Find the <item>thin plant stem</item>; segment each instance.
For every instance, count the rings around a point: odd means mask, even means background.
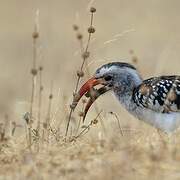
[[[77,134],[79,130],[82,118],[82,116],[79,117],[78,125],[76,131],[75,135],[76,134]],[[82,107],[82,113],[84,110],[84,103]]]
[[[38,109],[38,118],[37,131],[40,131],[41,117],[41,113],[42,99],[42,93],[43,89],[42,82],[42,71],[40,68],[39,75],[39,94]]]
[[[118,125],[120,132],[121,135],[124,136],[123,131],[121,127],[120,121],[118,115],[114,112],[110,112],[110,114],[114,116],[116,119],[118,123]]]
[[[93,120],[79,133],[79,134],[75,136],[76,139],[80,137],[80,136],[84,134],[84,132],[90,128],[90,126],[94,125],[93,124]],[[94,119],[94,120],[98,120],[97,119],[100,115],[102,112],[102,110],[101,110]]]
[[[36,79],[37,71],[36,67],[37,55],[37,39],[39,35],[39,33],[37,31],[37,26],[35,23],[35,28],[32,36],[33,38],[33,59],[31,72],[32,76],[32,84],[31,95],[30,110],[30,122],[28,124],[28,129],[29,143],[29,147],[31,150],[32,140],[31,136],[32,126],[33,113],[34,99],[35,93]]]
[[[47,133],[47,139],[49,143],[49,134],[50,124],[51,112],[52,102],[53,96],[52,91],[53,87],[53,83],[51,83],[51,91],[49,96],[49,100],[48,109],[46,121],[46,125],[47,129],[46,127]]]
[[[66,129],[65,137],[66,136],[67,136],[68,131],[70,123],[71,117],[72,117],[73,109],[71,107],[70,111],[67,124]]]
[[[82,40],[80,40],[80,45],[83,59],[80,69],[80,71],[83,71],[84,65],[88,56],[84,56],[84,54],[88,54],[88,50],[92,34],[90,31],[88,34],[88,38],[87,43],[84,51]],[[70,111],[67,124],[66,129],[65,136],[67,136],[70,123],[73,112],[73,110],[71,107]],[[77,88],[78,89],[81,77],[82,76],[78,76],[77,81],[75,87],[74,94],[78,93],[77,92]],[[90,23],[90,27],[92,27],[94,16],[92,12],[91,14]]]

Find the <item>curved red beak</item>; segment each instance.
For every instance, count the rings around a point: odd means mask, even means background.
[[[111,89],[105,86],[102,87],[98,89],[94,89],[94,87],[101,84],[102,86],[105,82],[103,78],[98,78],[98,79],[94,77],[93,77],[91,78],[82,86],[78,92],[74,97],[73,102],[72,104],[74,109],[75,109],[75,108],[83,95],[86,95],[84,94],[89,93],[89,98],[90,98],[85,108],[84,112],[83,121],[85,120],[86,115],[88,111],[91,106],[99,96],[103,94],[109,90]]]

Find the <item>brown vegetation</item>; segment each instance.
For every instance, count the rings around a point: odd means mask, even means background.
[[[87,103],[86,98],[82,99],[77,111],[74,111],[73,99],[76,98],[78,89],[80,85],[99,65],[109,61],[106,47],[113,43],[111,56],[116,59],[116,55],[121,55],[125,51],[122,56],[131,59],[127,62],[134,64],[140,71],[145,76],[164,73],[173,73],[178,74],[179,66],[179,58],[171,61],[166,61],[170,56],[165,51],[178,53],[179,48],[173,49],[171,41],[161,53],[156,51],[157,47],[152,47],[148,54],[146,48],[142,49],[143,53],[140,51],[143,46],[151,47],[147,42],[142,39],[142,44],[139,42],[132,44],[124,39],[121,42],[119,39],[134,31],[132,26],[119,33],[118,19],[113,20],[113,17],[121,16],[121,10],[109,19],[103,15],[111,12],[113,15],[113,8],[120,4],[123,15],[130,16],[124,10],[131,12],[133,8],[139,13],[139,3],[131,9],[131,2],[126,3],[122,1],[121,3],[114,1],[115,4],[97,4],[97,8],[91,6],[95,1],[90,1],[88,8],[88,14],[85,20],[82,16],[82,21],[86,26],[85,33],[79,22],[75,22],[73,26],[76,38],[79,44],[79,48],[72,44],[77,42],[71,41],[71,47],[68,47],[66,52],[61,51],[60,60],[62,81],[58,90],[57,72],[52,72],[53,76],[48,73],[50,64],[55,64],[52,71],[57,68],[56,63],[47,58],[49,61],[42,60],[46,54],[45,50],[40,50],[41,45],[40,41],[45,38],[40,25],[39,9],[36,13],[33,32],[31,37],[32,51],[32,61],[26,63],[30,72],[25,78],[25,84],[23,88],[17,82],[17,86],[23,89],[22,94],[23,98],[29,94],[29,98],[21,110],[24,114],[22,119],[16,110],[15,117],[6,107],[5,103],[12,103],[8,98],[4,101],[1,110],[2,114],[5,114],[0,123],[0,179],[35,179],[39,180],[54,179],[85,179],[90,180],[96,178],[97,180],[142,179],[179,179],[180,163],[180,135],[178,131],[173,134],[169,135],[158,132],[153,128],[135,119],[125,112],[118,104],[114,104],[114,99],[104,96],[105,100],[100,99],[98,104],[95,104],[88,115],[88,120],[84,124],[83,120],[85,104]],[[156,34],[151,27],[147,30],[146,22],[143,28],[137,25],[133,25],[145,29],[144,33],[136,34],[136,38],[146,38],[148,31],[154,39],[158,38],[158,43],[169,33],[168,29],[165,35]],[[63,59],[66,53],[69,58],[75,49],[78,49],[74,57],[73,61],[65,62]],[[114,35],[108,33],[112,28],[107,26],[106,21],[112,21]],[[173,11],[167,2],[164,5],[169,14]],[[100,19],[96,26],[96,18],[101,14],[103,18],[102,28]],[[103,51],[104,57],[99,61],[98,51]],[[161,12],[158,17],[164,20],[161,16],[167,13],[160,7]],[[17,69],[23,74],[23,69],[18,64]],[[150,7],[142,2],[142,9]],[[57,32],[62,34],[61,30],[65,27],[61,26]],[[174,63],[174,70],[167,70]],[[146,93],[148,87],[143,87],[142,91]],[[48,37],[54,39],[52,35],[47,31]],[[137,14],[138,18],[143,18],[142,14]],[[127,27],[126,21],[120,25]],[[148,61],[155,56],[157,60]],[[32,90],[25,94],[26,88]],[[70,67],[67,75],[68,68],[64,69],[65,65]],[[103,43],[98,40],[98,38],[103,38]],[[172,17],[179,17],[177,12],[176,16],[171,14]],[[160,26],[164,30],[164,22]],[[150,4],[152,9],[154,9],[154,4]],[[179,35],[179,25],[176,29],[178,33]],[[147,62],[143,59],[147,55]],[[172,7],[178,7],[175,3]],[[169,98],[175,98],[172,94]],[[142,22],[137,20],[138,25]],[[133,14],[131,18],[135,21]],[[87,20],[90,15],[90,22]],[[93,41],[98,41],[95,45]],[[69,15],[64,12],[65,16]],[[61,35],[70,36],[69,34]],[[13,94],[14,99],[17,97]],[[31,75],[31,79],[27,77]],[[110,37],[108,41],[108,34]]]

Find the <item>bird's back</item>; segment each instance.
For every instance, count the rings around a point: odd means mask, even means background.
[[[154,111],[163,113],[180,112],[180,76],[162,76],[158,77],[154,77],[143,81],[138,87],[134,89],[133,96],[133,100],[137,105],[141,107],[150,109]]]

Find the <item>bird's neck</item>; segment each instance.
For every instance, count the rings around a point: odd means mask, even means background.
[[[137,107],[133,100],[133,94],[134,91],[142,82],[143,81],[141,77],[138,73],[137,71],[133,71],[128,74],[127,78],[126,78],[119,84],[113,89],[115,95],[122,105],[130,112],[135,111],[133,110]]]
[[[135,108],[135,104],[134,104],[132,96],[133,96],[133,91],[130,91],[123,94],[123,95],[116,92],[114,92],[115,95],[120,102],[123,106],[123,107],[129,111],[131,111]]]

